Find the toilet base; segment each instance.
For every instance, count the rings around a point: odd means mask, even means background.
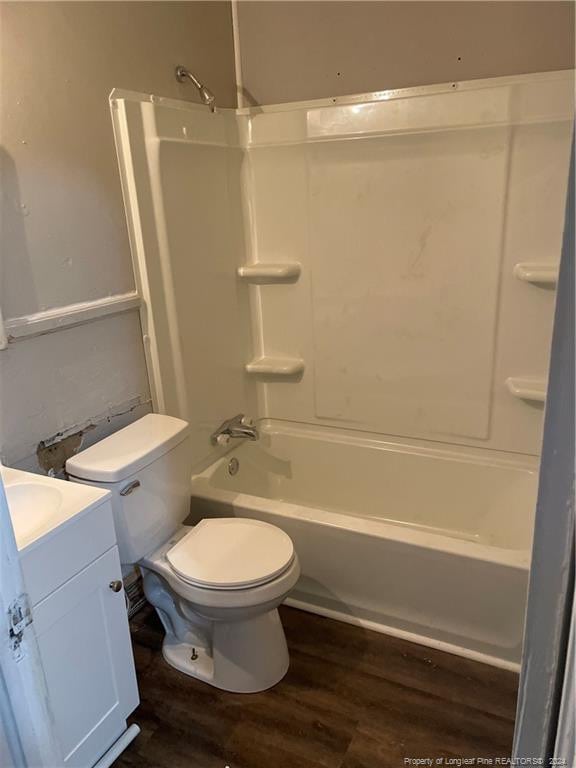
[[[277,609],[267,612],[245,620],[232,622],[216,621],[212,623],[212,649],[179,640],[174,634],[167,632],[163,644],[163,656],[167,663],[181,672],[226,691],[240,693],[254,693],[268,689],[277,684],[288,673],[289,657],[285,636]]]
[[[285,635],[277,608],[295,585],[300,575],[299,563],[296,556],[288,569],[276,579],[251,589],[234,591],[203,589],[186,583],[175,577],[165,558],[165,549],[174,545],[171,539],[159,550],[140,562],[146,597],[156,610],[166,633],[163,645],[163,655],[167,663],[182,672],[223,690],[240,693],[253,693],[263,691],[277,684],[285,675],[289,667],[289,656]]]

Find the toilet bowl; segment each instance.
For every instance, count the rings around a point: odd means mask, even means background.
[[[184,526],[169,541],[139,563],[144,575],[144,588],[147,599],[155,607],[164,627],[163,656],[168,663],[183,672],[225,690],[237,692],[257,692],[271,687],[284,677],[289,667],[288,649],[277,609],[299,579],[300,567],[289,537],[274,526],[257,521],[234,518],[203,520],[191,529]],[[210,539],[221,539],[219,548],[210,546]],[[275,544],[277,548],[277,560],[271,569]],[[252,579],[246,584],[244,578],[249,568]]]
[[[121,562],[125,565],[138,565],[142,572],[146,597],[155,608],[164,627],[163,656],[168,663],[180,671],[222,689],[237,692],[255,692],[267,689],[279,682],[288,670],[289,658],[285,637],[277,608],[295,585],[300,575],[299,563],[290,538],[279,528],[264,522],[242,518],[210,518],[190,527],[182,524],[189,512],[190,482],[188,425],[181,420],[156,414],[149,414],[68,460],[66,467],[71,480],[110,489]]]

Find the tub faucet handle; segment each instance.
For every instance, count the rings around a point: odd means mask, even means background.
[[[242,439],[257,440],[259,436],[258,430],[253,424],[252,420],[244,414],[240,413],[233,417],[225,420],[218,429],[213,432],[211,436],[211,441],[213,445],[227,445],[231,438]]]

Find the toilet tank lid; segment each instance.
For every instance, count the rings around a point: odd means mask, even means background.
[[[121,481],[139,471],[176,446],[187,437],[189,430],[188,423],[178,418],[159,414],[148,414],[67,460],[66,465],[67,472],[74,477],[90,481],[110,483]]]

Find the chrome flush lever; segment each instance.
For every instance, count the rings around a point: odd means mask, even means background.
[[[134,480],[126,486],[120,491],[120,496],[126,496],[130,494],[139,487],[141,484],[139,480]]]

